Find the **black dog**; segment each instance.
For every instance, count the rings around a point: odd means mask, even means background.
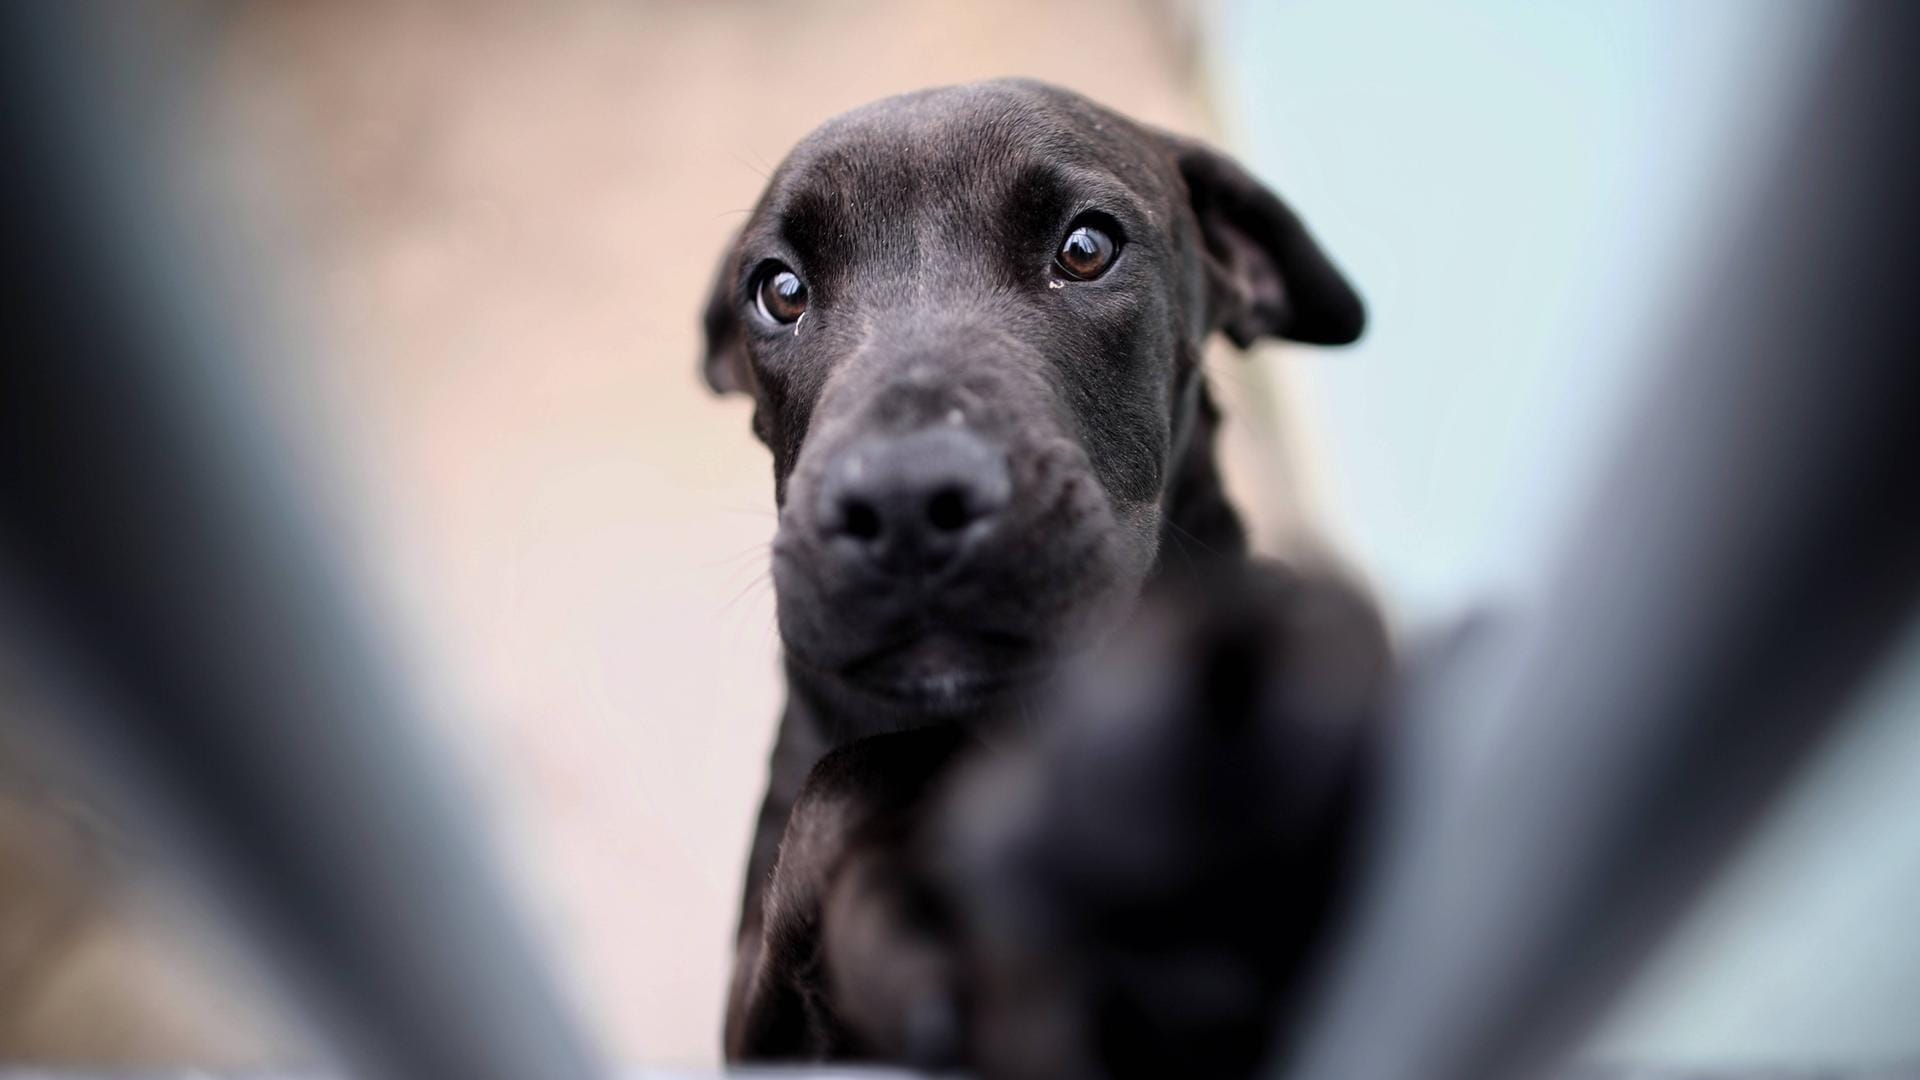
[[[862,1057],[973,1065],[998,1074],[1065,1075],[1167,1067],[1185,1073],[1251,1068],[1328,895],[1358,766],[1361,724],[1384,670],[1384,636],[1370,606],[1347,589],[1274,571],[1249,582],[1243,530],[1223,491],[1212,450],[1218,417],[1201,371],[1202,344],[1217,329],[1243,347],[1264,336],[1338,345],[1360,334],[1362,303],[1276,196],[1221,154],[1039,83],[995,82],[896,97],[832,120],[792,151],[724,259],[706,313],[708,383],[755,398],[754,431],[772,450],[780,517],[773,566],[790,689],[751,855],[725,1038],[729,1058]],[[1066,691],[1052,675],[1116,631],[1152,581],[1189,573],[1215,584],[1136,629],[1124,668],[1106,655]]]

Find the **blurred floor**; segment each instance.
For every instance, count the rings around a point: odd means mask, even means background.
[[[234,121],[247,197],[273,204],[293,275],[292,306],[320,338],[323,370],[294,376],[318,386],[321,416],[351,454],[342,467],[358,503],[351,538],[395,607],[406,667],[419,679],[458,766],[486,795],[488,821],[540,930],[619,1059],[698,1064],[714,1061],[744,850],[780,696],[765,549],[773,527],[769,458],[749,434],[746,402],[713,400],[695,378],[697,314],[719,252],[785,149],[828,115],[897,90],[1009,73],[1065,83],[1147,121],[1204,131],[1189,55],[1190,11],[1173,0],[931,3],[606,3],[559,4],[290,4],[238,6],[217,20],[221,58],[211,100]],[[77,946],[67,962],[42,954],[38,970],[79,972],[10,986],[14,1006],[47,1017],[0,1059],[136,1061],[272,1057],[253,1033],[179,1021],[166,1037],[108,1020],[177,997],[169,966],[84,962]]]

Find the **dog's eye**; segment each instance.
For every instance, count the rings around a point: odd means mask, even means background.
[[[806,312],[808,304],[808,291],[806,286],[794,272],[781,264],[773,264],[761,273],[759,285],[755,292],[757,306],[764,317],[781,324],[793,324]]]
[[[1094,224],[1077,224],[1064,239],[1056,256],[1056,265],[1071,278],[1078,280],[1090,280],[1099,276],[1111,266],[1120,247],[1108,232]]]

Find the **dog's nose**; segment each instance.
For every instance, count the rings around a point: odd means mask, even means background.
[[[1011,482],[1005,453],[964,428],[940,427],[898,436],[864,438],[847,447],[830,466],[821,490],[818,518],[823,535],[845,554],[891,574],[908,575],[937,571],[965,553],[985,535],[1010,498]]]

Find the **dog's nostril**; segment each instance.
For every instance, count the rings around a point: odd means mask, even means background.
[[[882,521],[879,511],[873,504],[861,499],[850,499],[843,506],[843,530],[849,536],[857,540],[870,541],[878,538],[882,531]]]
[[[990,548],[988,526],[1006,507],[1012,489],[1004,452],[961,425],[943,424],[903,435],[869,435],[838,453],[828,464],[810,503],[810,524],[820,540],[833,546],[827,557],[880,574],[903,576],[928,575]]]
[[[929,500],[926,507],[927,519],[937,529],[948,532],[959,530],[969,522],[970,518],[967,496],[959,488],[949,487],[937,491]]]

